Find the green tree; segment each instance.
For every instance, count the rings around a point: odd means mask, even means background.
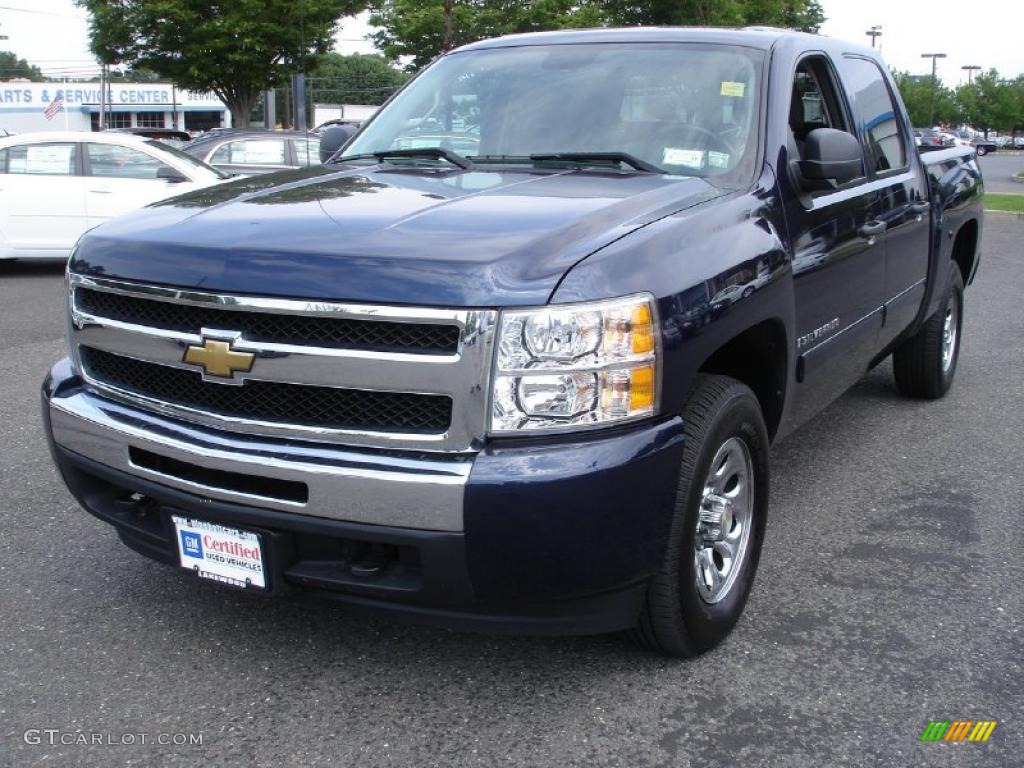
[[[610,0],[604,4],[607,8],[607,22],[612,25],[690,25],[715,26],[767,25],[816,32],[825,20],[824,12],[818,0],[652,0],[648,3],[626,0]]]
[[[894,72],[894,78],[911,120],[912,125],[919,127],[932,127],[936,124],[958,125],[964,121],[962,106],[951,89],[942,83],[941,78],[932,79],[931,75],[919,76],[911,75],[906,72]]]
[[[313,68],[318,57],[332,48],[338,18],[361,11],[365,3],[358,0],[142,0],[76,0],[90,12],[91,48],[101,62],[148,69],[184,89],[215,92],[229,108],[235,125],[247,126],[252,109],[262,91],[281,84],[289,74]]]
[[[485,38],[514,33],[580,27],[650,25],[707,25],[719,26],[770,25],[816,31],[825,19],[819,0],[622,0],[535,0],[528,2],[505,0],[455,0],[452,6],[452,43],[457,46]],[[375,37],[376,45],[390,58],[411,57],[410,70],[418,69],[443,50],[445,31],[445,0],[372,0],[371,23],[380,28]]]
[[[31,65],[25,60],[18,57],[13,52],[0,51],[0,81],[16,79],[27,79],[34,82],[40,82],[45,79],[38,67]]]
[[[1015,80],[1004,80],[994,68],[974,78],[973,83],[962,85],[956,90],[956,98],[962,112],[964,121],[987,134],[989,130],[994,129],[1006,132],[1012,132],[1024,123],[1024,76],[1020,76]]]
[[[1024,130],[1024,75],[1020,75],[1011,82],[1011,93],[1012,113],[1014,117],[1013,123],[1009,130],[1015,135],[1020,130]]]
[[[586,26],[600,26],[606,18],[598,4],[591,1],[577,2],[570,0],[536,0],[529,2],[510,0],[457,0],[452,7],[452,45],[458,46],[482,39],[507,34]],[[443,50],[445,33],[445,0],[375,0],[371,5],[370,23],[380,29],[374,36],[375,44],[389,58],[412,57],[407,69],[414,71],[422,67]]]
[[[380,104],[408,79],[408,73],[398,70],[383,56],[371,54],[342,55],[337,53],[328,53],[321,58],[309,75],[308,90],[313,101],[343,104]]]

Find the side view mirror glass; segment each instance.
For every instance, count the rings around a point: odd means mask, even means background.
[[[321,133],[320,140],[320,162],[324,163],[343,146],[355,131],[354,127],[336,124],[325,127]]]
[[[863,155],[860,143],[856,137],[844,131],[830,128],[818,128],[807,133],[804,145],[803,158],[799,163],[800,171],[804,178],[812,182],[831,181],[838,185],[843,185],[863,175]]]
[[[189,179],[183,174],[170,166],[162,165],[157,169],[156,178],[172,183],[176,183],[187,182]]]

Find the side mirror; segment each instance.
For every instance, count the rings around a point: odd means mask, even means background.
[[[804,158],[799,163],[800,171],[804,178],[812,182],[833,181],[837,185],[843,185],[863,175],[863,154],[859,140],[850,133],[830,128],[817,128],[807,134],[804,145]]]
[[[170,183],[180,183],[189,181],[188,177],[170,166],[162,165],[157,169],[156,178],[159,179],[164,180]]]
[[[320,139],[320,146],[319,150],[321,163],[326,163],[329,158],[342,147],[355,132],[353,127],[336,124],[327,127],[321,132]]]

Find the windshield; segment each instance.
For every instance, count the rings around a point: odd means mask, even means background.
[[[756,150],[758,99],[762,53],[739,46],[685,44],[578,44],[485,49],[451,54],[440,59],[397,95],[345,149],[344,157],[393,151],[439,148],[479,161],[499,162],[541,154],[622,153],[674,174],[690,176],[750,175]]]
[[[157,148],[172,155],[177,159],[188,165],[198,168],[213,175],[218,178],[223,179],[231,178],[230,174],[225,173],[199,160],[174,146],[172,146],[163,140],[147,139],[145,143],[150,146]]]

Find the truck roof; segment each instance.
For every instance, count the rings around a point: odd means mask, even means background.
[[[483,40],[465,45],[452,52],[516,46],[594,43],[684,43],[728,44],[768,50],[781,40],[803,40],[812,48],[831,48],[839,43],[845,51],[871,54],[871,48],[819,35],[773,27],[755,26],[740,29],[708,27],[638,27],[567,30],[518,34]]]

